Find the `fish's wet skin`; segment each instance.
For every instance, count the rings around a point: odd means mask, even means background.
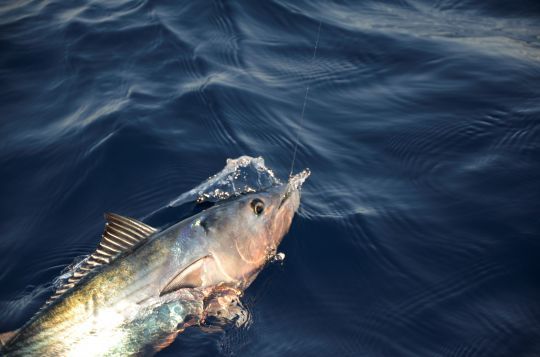
[[[96,251],[74,270],[72,275],[39,312],[19,330],[2,336],[2,354],[8,356],[117,356],[151,354],[169,345],[178,333],[190,326],[201,324],[213,316],[223,317],[234,316],[242,320],[241,305],[238,299],[266,264],[275,258],[278,246],[289,228],[300,203],[300,186],[309,174],[305,172],[290,178],[289,182],[272,187],[262,192],[250,193],[217,204],[162,231],[156,229],[136,220],[113,214],[106,215],[107,222],[102,239]]]

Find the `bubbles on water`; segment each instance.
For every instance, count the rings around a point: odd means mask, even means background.
[[[258,157],[242,156],[235,159],[228,159],[225,167],[219,172],[189,191],[184,193],[170,203],[169,206],[175,207],[185,203],[195,201],[199,203],[206,202],[215,202],[248,193],[259,192],[284,183],[275,176],[273,171],[266,166],[263,157]],[[306,169],[296,175],[290,177],[289,182],[291,188],[300,189],[303,183],[310,175],[310,170]]]
[[[225,167],[218,173],[210,177],[205,181],[193,189],[181,195],[169,204],[169,206],[175,207],[187,202],[196,201],[200,203],[205,202],[215,202],[243,194],[253,192],[257,192],[281,184],[281,182],[270,169],[265,166],[264,158],[260,157],[255,158],[248,156],[242,156],[236,159],[228,159]]]
[[[311,175],[311,172],[309,168],[307,168],[299,173],[290,177],[288,182],[291,189],[297,190],[300,189],[303,184],[307,178]]]

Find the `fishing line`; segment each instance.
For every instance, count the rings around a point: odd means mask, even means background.
[[[303,129],[303,125],[306,106],[309,92],[310,88],[310,82],[311,78],[308,78],[308,83],[306,87],[302,109],[299,122],[299,126],[296,137],[291,166],[289,177],[292,177],[293,170],[297,152],[299,140],[301,130]],[[314,60],[315,60],[319,44],[321,28],[322,26],[322,21],[319,21],[319,23],[316,40],[314,48],[313,55],[311,59],[311,67],[313,67]]]

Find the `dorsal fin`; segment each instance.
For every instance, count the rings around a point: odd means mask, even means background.
[[[86,275],[98,267],[110,263],[115,259],[122,254],[130,251],[141,242],[157,231],[157,229],[152,227],[132,218],[125,217],[112,213],[106,213],[105,218],[106,222],[102,238],[96,250],[87,258],[74,270],[72,275],[63,283],[47,301],[44,306],[46,306],[72,288]]]

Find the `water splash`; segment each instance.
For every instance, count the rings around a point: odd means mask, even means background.
[[[59,289],[66,284],[69,278],[73,276],[74,272],[78,270],[81,265],[89,258],[89,255],[82,255],[74,258],[71,264],[67,266],[61,271],[60,275],[53,280],[52,284],[53,292]]]
[[[289,178],[289,182],[288,183],[290,188],[294,190],[299,190],[302,186],[306,179],[311,175],[311,171],[307,168],[295,175],[293,175]]]
[[[215,202],[248,193],[261,191],[283,183],[275,176],[272,170],[266,167],[263,157],[254,158],[249,156],[242,156],[236,159],[227,159],[226,165],[222,170],[191,190],[184,193],[174,200],[169,203],[169,207],[175,207],[185,203],[195,201],[200,202]]]

